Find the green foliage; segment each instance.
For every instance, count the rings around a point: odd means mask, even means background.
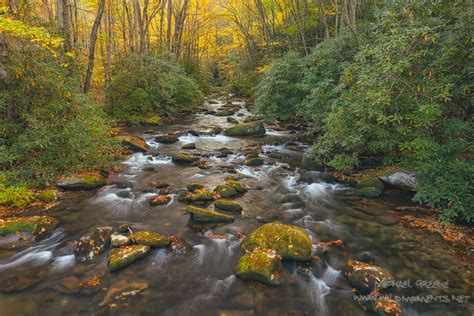
[[[114,142],[108,135],[110,122],[101,108],[79,92],[80,83],[69,72],[63,61],[46,52],[33,48],[27,48],[19,52],[11,51],[8,67],[9,76],[7,88],[4,92],[5,101],[1,110],[0,126],[4,132],[0,140],[0,162],[3,167],[2,172],[10,182],[29,180],[36,182],[48,181],[63,173],[71,173],[102,166],[109,162],[116,147]]]
[[[256,102],[258,111],[268,116],[272,114],[284,118],[301,115],[313,124],[312,131],[319,134],[315,147],[316,158],[339,170],[348,171],[363,164],[362,157],[372,157],[384,164],[400,164],[419,172],[420,185],[414,200],[444,209],[441,219],[449,221],[462,219],[472,223],[474,219],[473,211],[472,146],[473,127],[469,117],[472,86],[472,26],[469,22],[469,5],[464,1],[453,3],[426,0],[414,2],[394,1],[376,13],[374,23],[360,27],[357,41],[352,34],[331,39],[315,47],[311,54],[300,60],[291,52],[272,68],[258,85]]]
[[[111,83],[107,90],[107,112],[114,117],[121,121],[130,122],[136,121],[141,122],[146,115],[156,114],[163,116],[168,116],[177,112],[187,110],[203,101],[203,96],[196,81],[188,76],[182,66],[173,58],[169,55],[132,54],[117,63],[114,69]]]
[[[0,183],[0,205],[8,206],[9,207],[18,208],[26,206],[30,204],[35,198],[35,194],[31,191],[24,185],[16,186],[11,186],[9,187],[2,183]]]

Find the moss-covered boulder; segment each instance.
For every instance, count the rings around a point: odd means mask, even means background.
[[[214,115],[219,117],[232,116],[236,111],[234,109],[230,108],[223,108],[225,109],[221,109],[214,114]]]
[[[186,154],[180,153],[181,154],[176,154],[172,156],[172,162],[177,163],[175,164],[188,165],[193,164],[199,159],[197,158]]]
[[[90,190],[98,188],[106,185],[107,183],[106,179],[100,174],[96,173],[87,173],[85,174],[75,175],[65,178],[57,183],[58,188],[69,191],[75,191]]]
[[[121,141],[122,145],[132,151],[137,152],[145,152],[149,149],[149,145],[141,138],[137,136],[132,136],[130,135],[126,136],[124,135],[120,135],[115,138],[117,138]]]
[[[112,231],[113,231],[112,227],[107,226],[96,229],[93,234],[89,236],[85,236],[79,239],[75,244],[74,253],[77,261],[82,262],[91,261],[103,252],[109,244],[111,240]]]
[[[214,190],[214,192],[218,193],[220,197],[225,198],[231,198],[236,196],[240,194],[239,193],[235,188],[231,186],[226,184],[227,185],[221,185],[217,186]]]
[[[247,189],[245,185],[238,181],[231,179],[230,179],[226,181],[226,185],[230,186],[235,189],[238,193],[243,193],[247,192]]]
[[[50,235],[58,223],[54,218],[47,216],[31,216],[29,217],[17,217],[2,219],[0,219],[0,249],[16,249],[27,246]]]
[[[216,200],[214,203],[215,208],[225,211],[234,212],[240,212],[242,211],[242,207],[238,204],[232,201],[226,200]]]
[[[196,149],[196,144],[194,143],[186,143],[188,144],[184,144],[182,147],[183,150],[191,150]]]
[[[133,236],[136,243],[139,244],[148,246],[153,247],[168,247],[171,241],[170,238],[162,235],[158,233],[149,231],[138,231],[140,232],[136,232]]]
[[[247,136],[261,136],[266,134],[266,130],[263,123],[261,122],[252,122],[250,123],[245,123],[229,128],[224,131],[224,134],[228,136],[238,137]]]
[[[241,257],[236,266],[235,272],[237,276],[245,280],[259,281],[269,285],[278,285],[284,282],[284,274],[281,261],[281,257],[273,249],[264,249],[256,248],[252,251],[247,253]]]
[[[239,124],[239,121],[236,119],[232,117],[227,117],[227,122],[231,123],[232,124]]]
[[[356,289],[360,292],[366,294],[371,292],[376,289],[382,289],[390,285],[394,278],[389,271],[381,267],[377,266],[354,260],[348,260],[345,269],[345,275],[349,283],[352,287]]]
[[[113,233],[111,236],[111,245],[114,247],[120,247],[124,246],[129,245],[133,242],[132,241],[129,237],[122,234],[117,233]]]
[[[111,249],[108,254],[108,260],[107,264],[110,271],[113,272],[117,271],[131,264],[139,259],[143,257],[150,251],[150,247],[145,245],[132,245],[128,246],[123,246],[125,247]]]
[[[175,143],[179,141],[179,139],[177,136],[173,135],[160,135],[155,138],[156,142],[164,144],[170,144]]]
[[[185,211],[191,215],[191,219],[198,222],[216,223],[221,222],[226,223],[235,221],[233,220],[235,219],[231,216],[215,211],[201,208],[192,206],[187,206],[189,207],[186,207]]]
[[[378,177],[374,176],[364,176],[359,180],[357,184],[357,188],[362,189],[362,188],[373,187],[383,190],[384,188],[384,184]]]
[[[153,196],[149,201],[149,205],[152,206],[164,205],[168,204],[171,200],[172,199],[170,195],[156,195],[158,196]]]
[[[307,261],[311,259],[312,255],[312,243],[310,238],[306,231],[301,228],[295,226],[283,224],[279,222],[271,222],[260,227],[256,230],[245,237],[241,244],[241,248],[248,251],[251,251],[256,248],[266,248],[275,250],[283,259],[291,259],[301,261]]]
[[[379,188],[375,187],[363,187],[365,188],[357,189],[354,193],[354,195],[362,197],[373,198],[377,197],[381,195],[383,191]]]
[[[201,205],[210,203],[214,201],[218,195],[217,193],[210,191],[206,189],[198,189],[191,192],[182,192],[178,199],[181,202],[188,203],[197,204]]]

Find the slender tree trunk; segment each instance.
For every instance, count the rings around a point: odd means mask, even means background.
[[[89,60],[83,87],[83,93],[88,93],[90,87],[95,58],[95,48],[97,37],[98,30],[100,25],[104,10],[105,0],[100,0],[99,5],[98,12],[93,25],[91,32],[90,40],[89,55]]]
[[[172,19],[173,9],[172,4],[172,0],[168,0],[168,5],[167,24],[167,44],[166,44],[168,52],[169,51],[171,51],[171,33]]]

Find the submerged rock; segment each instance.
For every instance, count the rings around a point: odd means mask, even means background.
[[[115,233],[111,235],[111,243],[113,247],[120,247],[124,246],[129,245],[132,243],[131,239],[127,236],[121,234]]]
[[[185,240],[182,235],[174,235],[170,237],[171,242],[170,247],[171,253],[174,255],[184,255],[186,254],[194,248],[188,243]]]
[[[376,289],[382,289],[388,286],[394,279],[390,272],[383,268],[373,265],[358,261],[352,260],[348,260],[346,267],[346,271],[345,275],[348,280],[350,285],[355,288],[359,291],[363,293],[369,293]]]
[[[198,222],[205,222],[214,223],[221,222],[225,223],[234,221],[233,217],[216,211],[210,210],[205,209],[192,206],[187,206],[189,207],[186,207],[185,211],[191,215],[191,219]]]
[[[359,180],[357,184],[357,188],[361,189],[364,188],[373,187],[378,189],[383,190],[384,186],[383,182],[375,176],[364,176]]]
[[[382,190],[380,188],[374,187],[366,187],[357,190],[352,194],[354,195],[362,197],[373,198],[380,196],[382,194]]]
[[[215,208],[226,211],[233,212],[240,212],[242,211],[242,207],[238,204],[232,201],[226,200],[216,200],[214,203]]]
[[[147,231],[139,231],[134,234],[134,239],[137,244],[146,245],[146,246],[155,247],[166,247],[171,243],[170,238],[155,232]]]
[[[31,216],[29,217],[17,217],[2,219],[0,219],[0,249],[15,249],[27,246],[50,235],[58,223],[54,218],[47,216]]]
[[[232,124],[239,124],[239,121],[236,119],[232,117],[227,117],[227,122],[231,123]]]
[[[107,226],[103,227],[97,228],[91,236],[86,236],[82,238],[76,242],[74,252],[76,259],[80,262],[84,262],[92,260],[102,253],[106,248],[110,242],[112,233],[112,227]]]
[[[312,243],[310,238],[306,231],[301,228],[291,225],[287,225],[277,222],[272,222],[262,226],[245,237],[241,244],[241,248],[248,251],[251,251],[256,248],[266,248],[275,250],[283,259],[291,259],[301,261],[307,261],[311,259],[312,255]]]
[[[153,188],[161,189],[166,188],[170,186],[170,184],[164,181],[161,181],[155,180],[150,182],[150,186],[155,187]]]
[[[115,138],[121,139],[122,145],[132,151],[137,152],[145,152],[149,149],[149,145],[141,138],[137,136],[130,136],[132,135],[127,136],[123,135],[120,135]]]
[[[402,190],[406,190],[413,191],[417,189],[418,185],[417,179],[415,174],[411,172],[402,171],[399,171],[392,173],[385,176],[381,176],[380,179],[381,180],[386,183]]]
[[[158,136],[155,138],[156,142],[164,144],[170,144],[175,143],[179,141],[179,139],[177,136],[173,135],[160,135],[162,136]]]
[[[237,190],[233,187],[229,185],[225,184],[227,185],[221,185],[217,186],[214,190],[214,192],[216,192],[223,198],[231,198],[236,196],[239,194]]]
[[[198,159],[198,158],[185,154],[176,154],[172,156],[172,162],[176,163],[177,164],[194,164]]]
[[[195,183],[191,184],[188,184],[186,187],[187,190],[192,192],[193,191],[200,189],[204,189],[204,185]]]
[[[101,175],[97,173],[86,173],[88,174],[74,175],[66,178],[57,183],[58,188],[64,190],[77,191],[86,190],[90,190],[101,187],[106,185],[107,183],[106,179]]]
[[[225,130],[224,134],[228,136],[232,136],[236,137],[243,136],[258,136],[265,135],[266,131],[263,123],[261,122],[253,122],[249,123],[245,123],[229,128]]]
[[[152,206],[164,205],[168,204],[171,200],[172,199],[170,195],[159,195],[152,197],[149,201],[149,205]]]
[[[108,256],[108,260],[107,264],[110,271],[113,272],[117,271],[131,264],[139,259],[143,257],[150,251],[150,247],[145,245],[129,245],[131,246],[126,246],[119,248],[115,248],[109,251]]]
[[[182,147],[182,149],[187,150],[197,149],[196,148],[196,144],[194,143],[186,143],[188,144],[184,144]]]
[[[269,285],[278,285],[284,282],[284,274],[282,266],[281,259],[275,251],[271,249],[264,249],[256,248],[252,251],[247,253],[241,257],[237,264],[235,272],[237,276],[245,280],[259,281]]]

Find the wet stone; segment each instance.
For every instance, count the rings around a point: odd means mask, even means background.
[[[156,140],[156,142],[164,144],[170,144],[175,143],[179,141],[179,138],[174,135],[160,135],[162,136],[157,136],[155,140]]]
[[[194,143],[186,143],[188,144],[184,144],[182,147],[182,149],[187,150],[191,150],[196,149],[196,144]]]
[[[27,217],[13,217],[4,219],[0,219],[0,249],[6,249],[8,250],[21,248],[32,244],[45,238],[50,235],[58,223],[54,218],[47,216],[31,216]]]
[[[97,173],[86,173],[88,174],[74,175],[66,178],[57,183],[57,185],[61,190],[72,191],[92,190],[106,185],[107,183],[106,179],[101,175]]]
[[[173,255],[179,256],[184,255],[191,251],[194,248],[188,243],[187,243],[183,236],[179,235],[174,235],[170,237],[171,242],[170,246],[170,250]]]
[[[74,253],[77,261],[82,262],[90,261],[94,259],[104,251],[110,242],[112,231],[112,227],[105,227],[97,228],[91,236],[86,236],[77,241],[75,247]]]
[[[227,185],[220,185],[215,188],[214,191],[218,193],[222,198],[231,198],[236,196],[239,194],[237,190],[233,187],[229,185],[225,184]]]
[[[168,204],[171,200],[172,199],[170,195],[158,195],[151,198],[150,198],[149,202],[150,206],[153,206],[164,205]]]
[[[275,251],[270,249],[264,249],[256,248],[252,251],[247,253],[241,257],[237,264],[235,272],[237,276],[245,280],[258,281],[270,285],[278,285],[283,283],[284,279],[284,274],[281,262],[281,259]]]
[[[113,272],[117,271],[131,264],[139,259],[143,257],[150,251],[150,247],[145,245],[129,245],[131,246],[126,246],[119,248],[115,248],[109,251],[107,264],[110,271]]]
[[[115,233],[111,235],[111,243],[113,247],[120,247],[131,244],[132,242],[129,237],[121,234]]]
[[[348,260],[346,267],[346,271],[345,275],[350,285],[362,293],[369,293],[376,289],[381,289],[385,288],[384,282],[394,281],[394,278],[389,271],[381,267],[354,260]]]
[[[147,231],[140,231],[135,233],[134,233],[133,237],[136,243],[139,244],[151,247],[166,247],[171,243],[170,238],[155,232]]]
[[[210,210],[205,209],[192,206],[189,206],[184,210],[191,215],[191,219],[197,222],[201,222],[216,223],[220,222],[224,223],[233,222],[234,218],[233,217],[216,211]]]
[[[234,212],[240,212],[242,211],[242,207],[238,204],[232,201],[226,200],[216,200],[214,203],[215,208],[225,211]]]

